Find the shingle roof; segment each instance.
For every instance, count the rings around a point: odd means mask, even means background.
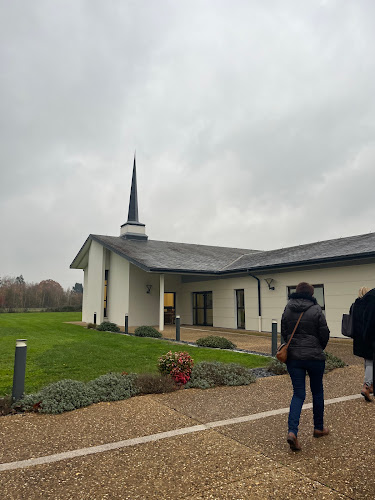
[[[203,273],[216,273],[227,266],[229,266],[236,260],[245,254],[256,253],[256,250],[250,250],[193,244],[180,243],[152,240],[143,241],[135,240],[127,240],[121,237],[106,236],[98,235],[90,235],[92,239],[102,244],[107,248],[124,257],[146,270],[157,271],[165,270],[166,271],[194,272]]]
[[[95,240],[110,250],[120,255],[136,265],[148,271],[163,272],[179,272],[217,274],[225,274],[250,270],[255,271],[277,268],[337,261],[368,257],[375,257],[375,233],[341,238],[286,248],[267,251],[261,251],[222,247],[151,240],[144,241],[128,240],[120,237],[97,235],[90,235],[89,239]],[[70,267],[75,267],[78,257],[86,244],[85,244]]]
[[[329,262],[354,259],[375,256],[375,233],[329,240],[285,248],[268,251],[264,251],[253,255],[245,255],[234,263],[221,271],[251,270],[282,267],[287,267],[295,265]]]

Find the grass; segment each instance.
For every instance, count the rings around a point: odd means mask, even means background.
[[[12,390],[15,344],[16,339],[27,339],[27,360],[25,386],[25,393],[29,394],[52,382],[67,378],[83,381],[87,381],[109,372],[157,373],[157,358],[168,351],[187,351],[193,358],[195,362],[206,361],[234,362],[249,368],[263,367],[269,363],[269,358],[249,354],[188,346],[156,339],[133,337],[85,329],[79,325],[66,324],[67,321],[80,321],[81,313],[70,312],[68,313],[22,313],[0,314],[0,396],[10,394]]]

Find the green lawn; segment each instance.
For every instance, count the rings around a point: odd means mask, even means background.
[[[249,354],[187,346],[155,339],[133,337],[86,329],[80,326],[64,323],[68,321],[79,321],[82,313],[13,313],[9,314],[0,314],[0,397],[12,392],[15,345],[16,339],[27,339],[27,359],[25,393],[31,393],[52,382],[67,378],[84,381],[88,381],[108,372],[157,372],[157,358],[170,350],[174,351],[181,350],[189,352],[195,362],[208,361],[235,362],[250,368],[265,366],[269,362],[268,358]]]

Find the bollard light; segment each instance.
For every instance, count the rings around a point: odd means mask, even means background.
[[[96,326],[96,322],[97,314],[98,313],[94,312],[94,317],[93,321]]]
[[[24,393],[25,376],[26,366],[26,358],[27,348],[26,339],[17,339],[16,342],[15,356],[13,381],[12,396],[13,402],[21,399]]]
[[[176,341],[180,341],[180,317],[178,314],[176,317]]]
[[[128,314],[125,314],[125,334],[128,334]]]
[[[271,351],[271,355],[274,356],[276,355],[277,349],[277,322],[276,320],[272,320],[272,334]]]

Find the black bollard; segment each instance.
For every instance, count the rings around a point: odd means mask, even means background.
[[[272,320],[272,338],[271,355],[274,356],[276,355],[277,349],[277,322],[276,320]]]
[[[94,312],[94,319],[93,320],[95,326],[96,324],[96,322],[97,314],[98,313]]]
[[[125,334],[128,334],[128,314],[125,314]]]
[[[25,376],[26,366],[26,356],[27,350],[26,339],[17,339],[16,343],[14,369],[13,383],[12,396],[13,402],[21,399],[24,393]]]
[[[176,341],[180,341],[180,317],[178,314],[176,317]]]

